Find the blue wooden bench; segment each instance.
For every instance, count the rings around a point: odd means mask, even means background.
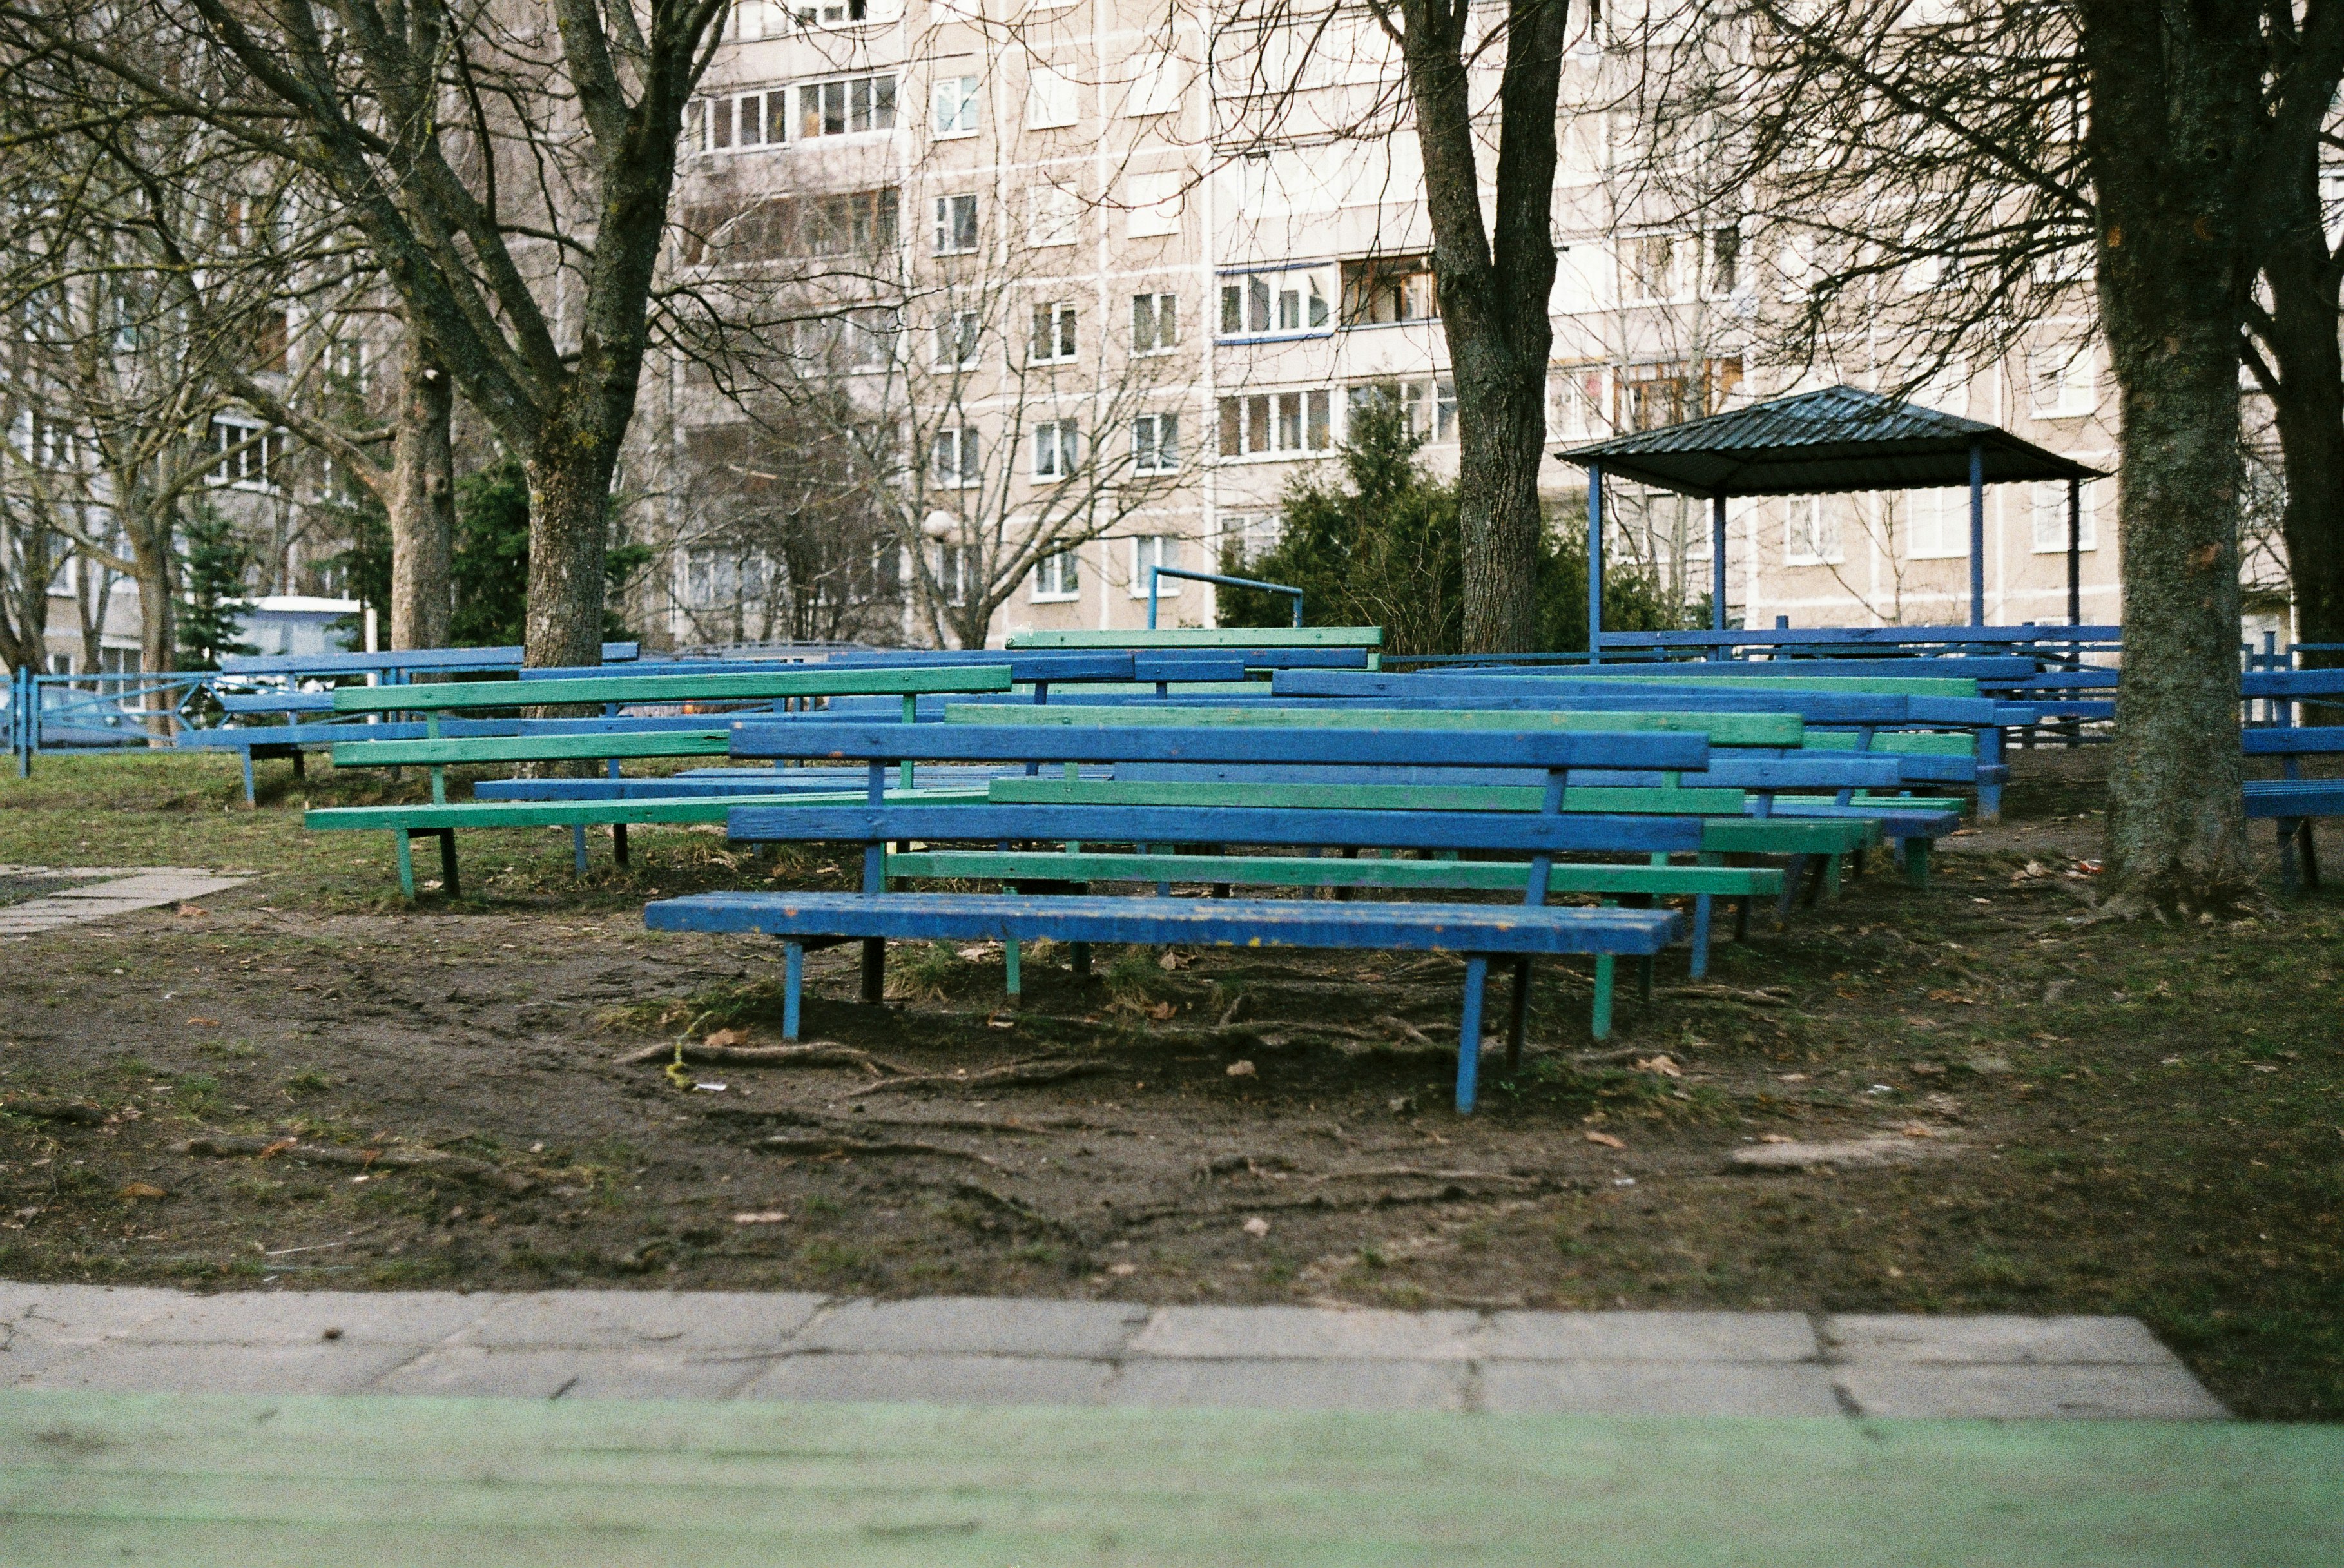
[[[2344,725],[2249,727],[2242,732],[2242,745],[2246,755],[2278,757],[2284,774],[2280,780],[2248,780],[2245,785],[2246,814],[2251,819],[2275,822],[2283,882],[2289,888],[2320,885],[2313,824],[2317,818],[2344,816],[2344,778],[2304,779],[2300,773],[2300,758],[2344,755]],[[2299,847],[2302,857],[2299,883],[2297,858]]]
[[[1571,769],[1589,766],[1697,771],[1707,763],[1708,743],[1697,735],[1536,732],[1477,733],[1476,753],[1491,765],[1541,770],[1547,779],[1544,808],[1532,814],[1038,804],[889,805],[879,800],[890,765],[925,762],[1119,764],[1127,761],[1395,765],[1433,764],[1454,756],[1454,737],[1427,731],[1003,725],[739,724],[733,754],[857,761],[868,767],[865,805],[737,805],[727,819],[730,836],[744,842],[861,842],[865,847],[862,894],[713,894],[653,903],[645,913],[651,929],[765,933],[784,942],[784,1037],[797,1036],[806,947],[862,941],[864,998],[879,999],[886,940],[925,939],[1324,947],[1456,952],[1468,960],[1456,1095],[1460,1111],[1474,1103],[1487,969],[1492,957],[1514,961],[1512,1052],[1518,1054],[1534,956],[1594,955],[1599,1017],[1609,1017],[1612,960],[1622,955],[1650,958],[1678,935],[1682,920],[1672,911],[1548,907],[1547,874],[1558,854],[1698,851],[1699,819],[1567,814],[1561,808]],[[1529,856],[1531,868],[1521,905],[886,892],[885,845],[911,842],[1241,845],[1493,852]]]

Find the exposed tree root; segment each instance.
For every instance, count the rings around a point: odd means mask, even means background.
[[[998,1163],[982,1155],[915,1140],[862,1139],[840,1136],[804,1137],[779,1135],[762,1139],[758,1147],[781,1154],[815,1156],[911,1156],[960,1159],[993,1167]]]
[[[858,1049],[830,1042],[817,1041],[794,1045],[760,1046],[684,1044],[681,1049],[681,1059],[688,1064],[740,1066],[861,1067],[875,1074],[906,1075],[911,1069]],[[627,1066],[676,1059],[677,1047],[672,1042],[647,1047],[618,1058],[618,1065]]]
[[[417,1170],[493,1187],[509,1193],[521,1194],[534,1189],[534,1179],[485,1161],[435,1151],[390,1148],[361,1149],[301,1143],[294,1139],[214,1135],[194,1138],[174,1146],[176,1153],[218,1158],[256,1157],[263,1158],[281,1158],[303,1163],[360,1168]]]
[[[880,1080],[848,1091],[848,1099],[912,1088],[947,1087],[957,1089],[988,1088],[1012,1085],[1045,1084],[1122,1070],[1114,1063],[1095,1059],[1067,1061],[1062,1057],[1030,1058],[979,1072],[917,1074]]]

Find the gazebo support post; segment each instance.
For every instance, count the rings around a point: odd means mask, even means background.
[[[2071,625],[2081,625],[2080,602],[2080,478],[2071,476],[2067,482],[2066,582],[2069,622]]]
[[[1968,450],[1970,625],[1985,625],[1984,516],[1984,441],[1973,439]]]
[[[1721,633],[1727,629],[1727,497],[1721,493],[1713,498],[1712,518],[1713,551],[1713,630]],[[1720,644],[1713,648],[1711,657],[1717,660],[1728,657],[1728,651]]]
[[[1589,663],[1600,664],[1601,659],[1600,639],[1602,622],[1602,580],[1603,560],[1602,523],[1602,468],[1599,462],[1588,465],[1588,526],[1587,567],[1589,600]]]

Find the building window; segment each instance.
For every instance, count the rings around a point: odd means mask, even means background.
[[[1077,358],[1076,307],[1071,302],[1051,302],[1036,305],[1033,309],[1033,330],[1029,350],[1029,359],[1036,363],[1072,361]]]
[[[686,209],[682,226],[682,260],[687,266],[727,264],[783,258],[875,254],[894,248],[897,243],[899,193],[893,187],[880,189],[800,197],[771,198],[732,207],[698,207]]]
[[[957,194],[935,197],[934,208],[934,252],[940,255],[973,252],[977,247],[977,197],[974,194]]]
[[[1742,282],[1741,253],[1742,237],[1738,224],[1715,227],[1708,231],[1702,262],[1702,287],[1703,293],[1712,298],[1730,297],[1740,288]]]
[[[1132,598],[1148,598],[1150,573],[1156,567],[1177,569],[1179,565],[1179,539],[1170,535],[1142,535],[1131,539],[1131,572],[1129,592]],[[1167,578],[1159,581],[1157,592],[1159,598],[1178,597],[1180,579]]]
[[[328,379],[341,391],[363,394],[368,389],[369,369],[363,339],[338,337],[327,347],[326,366]]]
[[[2093,414],[2096,405],[2096,369],[2090,349],[2051,347],[2036,350],[2028,359],[2032,412],[2037,418],[2076,418]]]
[[[1077,551],[1068,549],[1042,556],[1036,565],[1031,596],[1035,602],[1063,602],[1078,599],[1080,584]]]
[[[1032,476],[1036,482],[1051,482],[1071,477],[1075,470],[1078,456],[1078,439],[1076,422],[1071,420],[1038,422],[1035,428]]]
[[[1226,397],[1219,400],[1220,456],[1230,457],[1322,452],[1332,449],[1331,393],[1324,389],[1301,391]]]
[[[1146,475],[1176,472],[1179,465],[1178,420],[1176,413],[1159,413],[1137,416],[1133,422],[1133,470]]]
[[[1177,170],[1129,174],[1124,180],[1127,238],[1167,237],[1179,232],[1184,175]]]
[[[712,610],[763,603],[766,594],[768,562],[762,551],[732,551],[712,549],[692,549],[686,553],[685,608],[696,610]]]
[[[2035,553],[2065,553],[2067,547],[2068,509],[2068,485],[2062,481],[2032,485],[2032,549]],[[2094,521],[2095,501],[2094,486],[2084,484],[2078,503],[2077,530],[2079,552],[2096,549]]]
[[[1821,564],[1839,560],[1839,544],[1836,511],[1823,496],[1800,496],[1790,499],[1786,558],[1789,564]]]
[[[938,369],[971,369],[977,364],[979,350],[981,314],[975,310],[951,310],[939,315],[935,324],[934,362]]]
[[[223,456],[212,471],[213,482],[247,489],[275,491],[276,476],[286,451],[287,436],[283,430],[264,430],[262,426],[214,418],[209,426],[208,446]]]
[[[1220,336],[1227,338],[1329,331],[1332,326],[1329,288],[1330,268],[1297,268],[1268,272],[1224,275],[1221,280]]]
[[[892,75],[874,75],[803,85],[799,89],[799,137],[803,139],[893,130],[896,124],[896,77]]]
[[[287,370],[289,330],[287,312],[280,309],[261,311],[254,322],[251,367],[255,371],[282,374]]]
[[[1456,439],[1457,399],[1453,378],[1437,378],[1355,384],[1348,389],[1347,416],[1354,416],[1362,406],[1377,399],[1389,399],[1403,409],[1410,432],[1420,440],[1440,445]]]
[[[780,88],[695,100],[688,106],[685,124],[686,147],[700,152],[739,151],[782,145],[785,138],[788,89]]]
[[[1571,370],[1550,380],[1547,416],[1550,430],[1565,439],[1582,439],[1610,434],[1608,428],[1601,423],[1600,412],[1606,405],[1602,370]]]
[[[1375,258],[1345,262],[1342,267],[1342,321],[1347,328],[1438,319],[1440,315],[1436,286],[1429,257]]]
[[[1699,363],[1672,362],[1627,367],[1615,380],[1615,427],[1627,431],[1647,431],[1718,412],[1741,381],[1742,365],[1740,359],[1720,359]]]
[[[1071,126],[1078,121],[1078,86],[1073,78],[1050,67],[1036,66],[1028,77],[1026,124],[1029,128],[1047,128]]]
[[[1938,489],[1909,491],[1905,501],[1909,518],[1907,552],[1911,559],[1964,558],[1968,552],[1968,491],[1965,489]]]
[[[866,0],[823,0],[820,5],[797,7],[793,15],[800,26],[828,26],[864,21],[867,15]]]
[[[895,362],[902,329],[900,311],[893,308],[863,308],[797,324],[798,359],[813,362],[810,368],[833,373],[864,373],[886,369]]]
[[[947,605],[958,607],[966,603],[970,575],[970,551],[965,544],[938,544],[932,550],[931,565],[934,575],[944,593]]]
[[[953,427],[936,431],[932,444],[932,473],[935,482],[943,488],[965,488],[975,486],[980,481],[979,459],[980,453],[979,432],[972,427]]]
[[[1028,187],[1028,247],[1036,249],[1076,244],[1079,236],[1079,203],[1075,191],[1055,184],[1045,184]]]
[[[973,76],[945,77],[934,83],[932,96],[932,134],[940,139],[975,136],[979,128],[980,106],[979,77]]]
[[[1257,561],[1277,548],[1281,538],[1281,519],[1276,512],[1223,512],[1218,519],[1220,535],[1225,551],[1233,545],[1241,561]]]
[[[1692,295],[1699,259],[1699,240],[1692,237],[1671,234],[1648,234],[1628,238],[1621,251],[1625,275],[1623,294],[1630,302],[1654,303],[1679,299]]]
[[[1147,117],[1177,112],[1180,105],[1182,84],[1179,67],[1171,56],[1161,52],[1140,56],[1134,61],[1123,111],[1126,117]]]
[[[1169,293],[1145,293],[1132,297],[1132,349],[1135,354],[1161,353],[1174,349],[1177,342],[1177,295]]]

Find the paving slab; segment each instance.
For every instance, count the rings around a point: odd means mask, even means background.
[[[73,883],[42,895],[8,905],[0,914],[0,936],[27,936],[194,899],[233,888],[253,879],[249,874],[224,875],[184,868],[153,868],[119,872],[109,879]],[[60,868],[52,874],[64,878],[101,875],[97,868]]]
[[[131,1344],[108,1341],[49,1364],[19,1380],[17,1387],[121,1392],[159,1391],[217,1393],[348,1394],[361,1392],[397,1366],[420,1353],[416,1347],[325,1341],[306,1345],[177,1344]]]
[[[1835,1386],[1845,1395],[1855,1414],[1886,1418],[2112,1419],[2220,1420],[2229,1413],[2183,1366],[1945,1365],[1864,1363],[1831,1368]]]
[[[1116,1370],[1111,1361],[1053,1357],[964,1354],[822,1353],[793,1355],[763,1369],[738,1392],[743,1399],[924,1402],[970,1405],[1100,1403]]]
[[[131,1343],[294,1345],[323,1342],[328,1334],[348,1343],[431,1346],[480,1320],[494,1305],[494,1299],[450,1291],[339,1292],[244,1291],[206,1296],[185,1296],[114,1337]]]
[[[1639,1361],[1795,1362],[1819,1360],[1822,1349],[1811,1321],[1803,1314],[1786,1312],[1641,1311],[1558,1312],[1508,1310],[1495,1313],[1477,1342],[1478,1354],[1500,1359]]]
[[[1172,1307],[1157,1310],[1130,1345],[1133,1355],[1152,1358],[1411,1360],[1460,1361],[1474,1356],[1483,1320],[1479,1312],[1449,1310],[1415,1313],[1369,1309],[1352,1310],[1272,1306],[1268,1307]]]
[[[391,1369],[366,1391],[416,1395],[535,1398],[607,1398],[712,1400],[729,1398],[766,1368],[763,1358],[720,1356],[698,1357],[678,1351],[652,1351],[601,1348],[491,1349],[472,1345],[450,1345]]]
[[[1125,1362],[1106,1393],[1109,1403],[1160,1407],[1203,1406],[1295,1411],[1462,1411],[1469,1408],[1469,1369],[1461,1361],[1435,1361],[1387,1359],[1309,1359],[1281,1357],[1266,1359],[1217,1360],[1182,1358],[1137,1359]]]
[[[456,1343],[495,1348],[539,1347],[667,1348],[681,1351],[749,1350],[776,1352],[823,1307],[826,1297],[806,1293],[569,1290],[494,1298],[456,1338]]]
[[[1149,1314],[1145,1306],[1027,1299],[939,1297],[894,1301],[853,1300],[834,1304],[793,1340],[792,1350],[980,1354],[1097,1359],[1118,1355]]]
[[[1629,1416],[1772,1417],[1838,1417],[1846,1413],[1834,1385],[1831,1370],[1810,1362],[1609,1361],[1492,1361],[1480,1368],[1479,1408],[1495,1414],[1539,1413]]]
[[[2137,1319],[2112,1317],[1841,1315],[1824,1319],[1822,1335],[1833,1359],[1944,1364],[2019,1364],[2043,1362],[2173,1366],[2177,1359]]]

